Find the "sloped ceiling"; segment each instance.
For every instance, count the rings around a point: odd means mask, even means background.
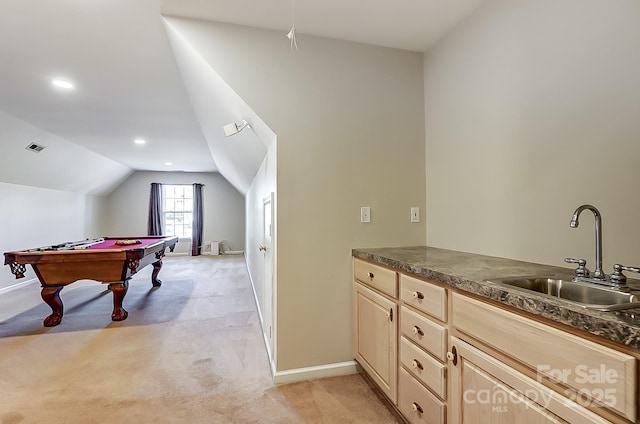
[[[162,13],[166,16],[176,16],[243,25],[281,31],[284,37],[294,22],[298,33],[413,51],[424,52],[446,33],[486,0],[403,0],[370,2],[370,0],[325,0],[321,1],[297,0],[163,0]]]
[[[197,52],[189,51],[189,40],[183,40],[166,28],[161,15],[211,20],[283,31],[283,40],[293,21],[292,0],[104,0],[76,1],[3,0],[0,5],[0,111],[3,115],[3,125],[17,125],[0,131],[0,146],[18,164],[0,169],[0,182],[16,181],[36,186],[104,193],[132,170],[211,172],[218,170],[242,192],[253,175],[258,156],[275,136],[268,129],[215,73],[198,62]],[[423,51],[485,0],[404,0],[372,4],[366,0],[328,0],[320,2],[300,1],[296,4],[296,26],[302,43],[305,34],[341,39],[396,48]],[[24,146],[31,142],[45,142],[53,139],[43,156],[54,162],[38,167],[35,157],[22,161]],[[76,179],[44,174],[69,169],[79,156],[88,161],[80,167],[90,169],[82,178],[96,180],[80,184]],[[222,126],[243,117],[250,118],[254,132],[246,130],[228,139],[223,138]],[[76,84],[75,90],[64,93],[51,87],[51,78],[67,78]],[[133,145],[133,138],[145,138],[147,145]]]
[[[11,122],[22,122],[40,130],[37,137],[23,137],[23,125],[11,130],[4,128],[2,133],[12,136],[0,138],[3,152],[13,150],[12,157],[22,160],[23,147],[32,142],[49,144],[34,163],[35,157],[20,163],[21,173],[10,173],[10,169],[0,169],[0,180],[63,190],[77,190],[78,179],[101,179],[86,184],[90,186],[104,184],[106,180],[117,186],[121,178],[121,172],[112,172],[112,162],[130,172],[134,170],[216,172],[217,167],[194,115],[170,47],[160,14],[160,0],[112,0],[82,1],[64,0],[52,2],[9,0],[0,3],[0,112],[14,118]],[[44,174],[43,169],[57,169],[62,173],[85,167],[102,172],[88,172],[65,183],[63,175]],[[68,93],[51,86],[52,78],[66,78],[75,83],[76,88]],[[142,147],[133,143],[134,138],[144,138],[148,143]],[[31,167],[45,158],[54,162]],[[49,136],[68,143],[48,142]],[[77,153],[84,150],[91,151],[92,155]]]
[[[105,195],[127,178],[133,171],[125,165],[100,155],[71,142],[0,111],[0,137],[3,147],[0,157],[0,182],[99,195]],[[40,152],[29,151],[25,147],[32,142],[46,147]]]
[[[262,120],[207,63],[171,23],[171,18],[166,18],[165,23],[171,44],[196,116],[221,174],[242,193],[246,194],[253,179],[271,143],[276,139],[276,135]],[[223,126],[240,122],[245,119],[251,126],[231,136],[224,136]]]

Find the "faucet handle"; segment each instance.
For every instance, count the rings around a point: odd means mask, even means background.
[[[590,272],[586,267],[586,260],[584,259],[565,258],[564,261],[567,263],[579,264],[575,271],[575,276],[578,277],[584,277],[586,278],[590,276]]]
[[[620,264],[613,265],[614,271],[610,276],[611,282],[621,284],[626,282],[627,278],[623,273],[623,271],[628,271],[638,273],[640,273],[640,268],[636,267],[630,267],[624,266]]]

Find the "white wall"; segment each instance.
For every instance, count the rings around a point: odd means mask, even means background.
[[[201,183],[205,185],[203,189],[203,210],[204,214],[203,241],[218,241],[225,240],[230,243],[232,250],[244,250],[245,233],[244,198],[219,173],[147,172],[138,170],[112,192],[106,199],[104,230],[106,235],[123,235],[130,236],[147,234],[147,227],[150,185],[153,182],[168,184],[186,184]],[[191,251],[189,243],[179,242],[176,251],[183,252]]]
[[[491,0],[427,54],[424,67],[427,150],[427,241],[429,245],[558,265],[568,256],[586,258],[594,268],[594,219],[585,211],[579,229],[570,229],[568,223],[575,208],[584,203],[594,204],[603,215],[605,270],[610,273],[613,262],[640,266],[640,227],[638,223],[640,166],[640,4],[637,0]]]
[[[277,135],[277,371],[283,371],[352,360],[351,295],[352,274],[350,249],[354,247],[425,244],[425,223],[411,224],[409,219],[411,206],[425,207],[423,76],[421,54],[308,36],[298,34],[298,51],[293,52],[283,33],[222,24],[171,18],[169,22]],[[372,222],[364,225],[359,222],[361,206],[371,206]]]
[[[6,200],[3,208],[0,208],[0,222],[2,222],[2,237],[0,237],[0,252],[14,251],[95,237],[99,236],[97,225],[92,210],[100,209],[102,198],[82,194],[13,184],[0,182],[0,197]],[[0,270],[0,289],[24,280],[18,280],[11,274],[9,266],[3,266]],[[36,278],[29,265],[26,277]]]
[[[246,196],[246,244],[247,248],[245,253],[248,271],[255,291],[256,299],[264,323],[262,305],[264,304],[265,292],[264,269],[264,254],[257,248],[263,244],[263,214],[264,202],[273,192],[274,196],[273,205],[274,211],[277,211],[276,175],[277,175],[276,157],[277,142],[272,142],[267,154],[250,186]],[[272,269],[277,270],[277,237],[278,229],[276,219],[272,231],[272,255],[275,267]],[[272,274],[272,289],[277,286],[277,273]],[[271,352],[272,358],[275,352]]]
[[[277,369],[277,342],[278,338],[277,309],[274,305],[274,301],[277,297],[278,277],[278,271],[275,265],[278,261],[278,222],[276,218],[278,209],[278,200],[276,180],[277,170],[277,141],[273,141],[257,173],[250,186],[246,196],[246,252],[247,268],[255,294],[258,309],[265,339],[265,346],[268,352],[272,370]],[[264,239],[264,203],[266,199],[272,199],[272,217],[271,246],[266,245]],[[270,256],[264,253],[257,248],[264,245],[270,250]],[[269,272],[264,268],[271,269],[271,275],[265,275]],[[270,258],[271,264],[266,263]],[[265,284],[270,284],[269,288]],[[268,277],[271,281],[267,282]],[[267,337],[271,337],[270,341]]]

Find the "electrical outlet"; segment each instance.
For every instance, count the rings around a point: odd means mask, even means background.
[[[371,214],[370,207],[361,207],[361,223],[369,223],[371,219]]]
[[[410,222],[415,223],[421,222],[420,221],[420,211],[419,207],[411,207],[410,212]]]

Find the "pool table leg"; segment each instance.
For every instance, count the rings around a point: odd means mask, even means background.
[[[52,310],[52,314],[45,318],[43,322],[45,327],[50,327],[57,326],[61,322],[63,314],[63,304],[59,294],[64,286],[44,286],[41,292],[41,296],[45,303],[49,305]]]
[[[129,281],[122,281],[124,282],[112,283],[109,284],[109,288],[113,294],[113,300],[114,308],[112,314],[112,321],[121,321],[126,319],[129,313],[122,307],[123,301],[128,289]]]
[[[151,278],[153,287],[160,287],[162,283],[157,277],[162,267],[162,261],[160,258],[159,260],[153,263],[153,267],[152,276]]]

